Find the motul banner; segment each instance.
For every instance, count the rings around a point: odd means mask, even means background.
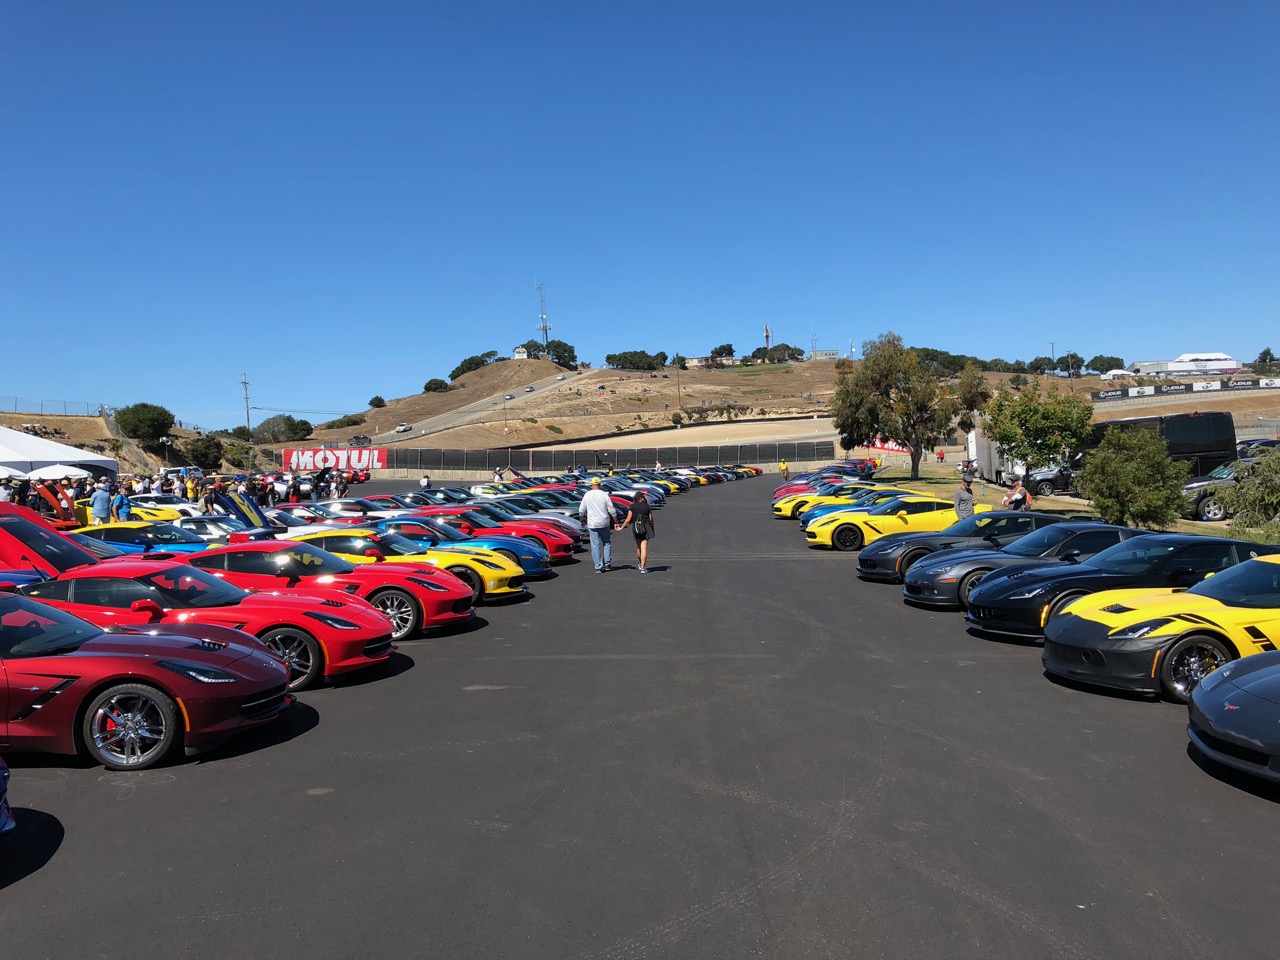
[[[324,448],[284,449],[283,454],[283,471],[304,473],[326,468],[341,469],[386,469],[386,449],[371,447],[348,447],[346,448]]]

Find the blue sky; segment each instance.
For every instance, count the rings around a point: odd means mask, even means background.
[[[1250,360],[1265,344],[1280,350],[1280,4],[1265,2],[749,3],[338,3],[8,3],[0,10],[0,311],[4,348],[0,394],[113,403],[156,401],[206,428],[242,423],[241,372],[248,371],[254,405],[288,410],[361,410],[370,396],[411,393],[470,353],[508,349],[536,334],[535,277],[546,284],[551,331],[592,362],[625,348],[697,354],[727,340],[746,352],[761,344],[764,323],[789,343],[838,349],[894,329],[910,343],[987,356],[1029,358],[1056,349],[1154,360],[1193,350],[1224,350]]]

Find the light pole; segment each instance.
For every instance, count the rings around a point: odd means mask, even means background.
[[[167,436],[160,438],[160,442],[163,446],[166,466],[170,465],[169,450],[173,443],[171,438]]]

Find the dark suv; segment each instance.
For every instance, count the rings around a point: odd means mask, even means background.
[[[1253,458],[1246,458],[1221,465],[1205,476],[1190,479],[1183,486],[1183,492],[1188,502],[1188,515],[1195,520],[1218,521],[1228,519],[1228,513],[1215,495],[1218,490],[1227,485],[1235,483],[1240,467],[1253,462]]]
[[[372,442],[371,437],[364,435],[357,435],[350,438],[349,443],[350,446],[370,446]]]

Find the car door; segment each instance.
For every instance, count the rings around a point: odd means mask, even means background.
[[[1184,587],[1193,585],[1209,574],[1222,572],[1237,563],[1235,545],[1229,541],[1217,541],[1206,537],[1205,542],[1188,545],[1165,560],[1161,573],[1171,586]]]
[[[52,623],[41,618],[38,610],[17,606],[0,613],[0,745],[8,745],[11,736],[19,735],[17,730],[10,730],[11,722],[19,723],[32,717],[39,708],[73,683],[74,679],[65,676],[46,656],[30,657],[15,656],[12,651],[23,639],[38,634],[42,628]]]
[[[1102,529],[1082,531],[1058,544],[1050,556],[1061,557],[1072,551],[1078,552],[1079,558],[1083,559],[1119,543],[1123,538],[1122,532],[1118,527],[1115,531]]]
[[[267,552],[243,550],[224,554],[225,571],[211,570],[215,575],[224,576],[230,582],[245,589],[272,590],[290,586],[292,582],[288,574],[288,551]]]

